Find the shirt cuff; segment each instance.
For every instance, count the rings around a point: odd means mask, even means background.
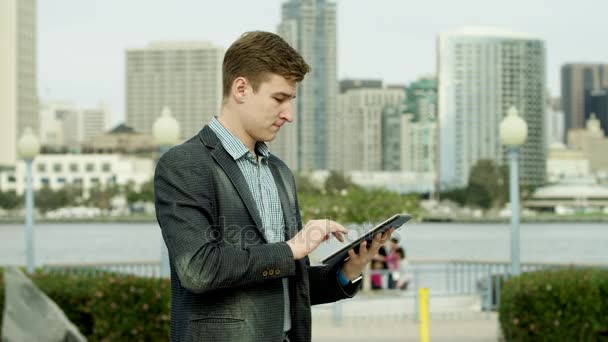
[[[339,282],[341,286],[346,286],[351,281],[347,278],[346,278],[342,271],[342,267],[338,268],[336,274],[337,274],[338,282]]]

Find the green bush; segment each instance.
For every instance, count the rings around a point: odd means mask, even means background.
[[[352,185],[351,187],[341,192],[320,194],[314,193],[298,193],[300,208],[303,221],[305,222],[311,219],[329,218],[338,222],[350,224],[355,223],[359,224],[363,223],[383,221],[396,213],[401,213],[406,212],[415,216],[419,214],[419,201],[416,195],[403,195],[385,190],[379,189],[366,189]]]
[[[608,270],[592,269],[570,269],[543,271],[524,274],[506,281],[501,293],[501,304],[499,310],[499,318],[504,338],[508,341],[608,341]]]
[[[50,273],[52,274],[38,273],[31,277],[35,284],[53,300],[63,310],[66,315],[90,341],[116,341],[120,340],[139,341],[160,341],[169,339],[170,289],[170,281],[151,278],[143,278],[132,276],[107,273],[86,275],[66,274]],[[3,308],[4,290],[2,273],[0,269],[0,308]]]

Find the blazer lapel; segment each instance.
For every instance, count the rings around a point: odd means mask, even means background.
[[[224,171],[233,184],[246,207],[254,222],[257,229],[265,242],[268,242],[263,230],[263,224],[256,205],[247,183],[240,169],[234,160],[223,147],[221,143],[211,128],[206,125],[200,133],[201,139],[206,145],[212,148],[211,155]]]
[[[285,237],[286,241],[292,238],[297,232],[294,212],[293,214],[290,203],[295,203],[295,200],[291,201],[287,194],[291,195],[291,192],[287,190],[284,180],[275,164],[269,160],[269,166],[273,175],[274,180],[276,185],[279,196],[284,217],[285,227]]]

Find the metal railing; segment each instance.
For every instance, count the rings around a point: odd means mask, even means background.
[[[149,277],[160,278],[161,276],[160,262],[153,262],[144,261],[140,262],[124,262],[102,263],[61,264],[50,264],[42,266],[41,268],[43,272],[54,274],[61,274],[66,275],[71,274],[85,276],[96,276],[106,272],[110,272],[143,277]]]
[[[418,303],[417,295],[419,288],[428,288],[432,297],[445,297],[463,295],[481,295],[481,310],[497,310],[500,304],[500,291],[504,282],[510,278],[510,262],[506,261],[441,260],[410,260],[406,269],[399,274],[399,278],[408,277],[409,282],[406,290],[383,288],[377,293],[389,297],[413,297],[415,309]],[[112,272],[147,277],[161,277],[160,262],[143,262],[82,263],[84,264],[50,264],[42,267],[43,272],[94,276],[104,272]],[[608,265],[588,264],[540,263],[521,263],[521,272],[531,272],[539,270],[556,269],[572,267],[608,267]],[[371,271],[367,269],[364,275],[364,291],[371,291],[370,280]],[[372,271],[380,272],[383,278],[383,284],[387,284],[389,275],[392,271],[384,270]]]
[[[500,304],[500,295],[502,284],[511,277],[511,263],[506,261],[482,261],[460,260],[419,260],[410,262],[412,281],[408,287],[415,295],[419,288],[429,288],[432,295],[448,295],[479,294],[481,298],[481,309],[486,310],[497,310]],[[575,264],[559,263],[528,262],[521,264],[521,273],[543,270],[570,268],[606,268],[608,265],[579,263]]]

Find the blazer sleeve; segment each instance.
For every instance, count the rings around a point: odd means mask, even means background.
[[[334,302],[346,298],[351,298],[361,289],[361,281],[343,286],[339,283],[337,275],[337,270],[328,266],[308,266],[308,270],[310,285],[310,291],[311,305],[321,304]]]
[[[295,264],[292,251],[285,242],[257,245],[240,248],[228,245],[222,241],[220,228],[212,224],[218,220],[214,218],[213,202],[201,194],[211,192],[211,178],[194,171],[192,158],[187,154],[175,148],[164,154],[157,164],[154,181],[156,216],[162,231],[163,238],[168,248],[172,264],[182,286],[195,293],[203,293],[217,289],[242,287],[257,282],[262,282],[295,274]]]

